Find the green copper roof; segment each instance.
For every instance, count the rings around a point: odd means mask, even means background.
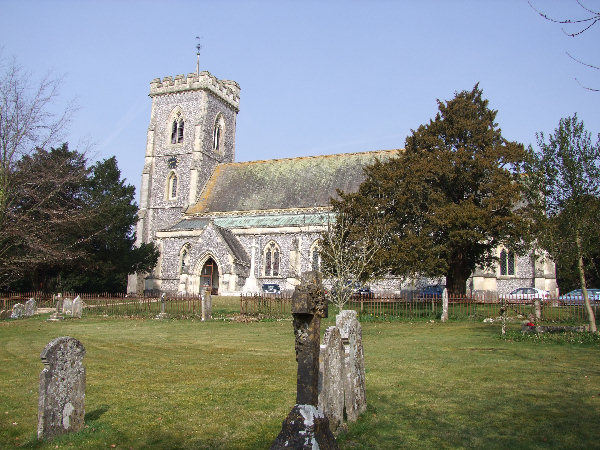
[[[322,225],[326,224],[332,213],[325,212],[321,213],[276,214],[250,215],[236,215],[211,218],[216,225],[225,229],[240,228],[276,227]],[[207,218],[193,218],[182,220],[170,228],[169,231],[180,230],[202,230],[207,226],[211,219]]]
[[[332,197],[336,197],[336,191],[355,192],[364,178],[363,168],[378,159],[385,160],[397,155],[398,150],[381,151],[283,159],[224,164],[218,166],[205,186],[198,202],[186,211],[188,215],[217,213],[222,212],[240,212],[327,207]]]

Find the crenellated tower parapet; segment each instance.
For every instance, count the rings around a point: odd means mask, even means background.
[[[231,106],[237,112],[239,112],[240,91],[240,87],[237,82],[230,80],[219,80],[207,71],[203,71],[198,74],[192,72],[186,76],[177,74],[174,78],[166,75],[163,79],[157,78],[151,81],[150,86],[150,97],[175,93],[180,93],[184,91],[208,90]]]

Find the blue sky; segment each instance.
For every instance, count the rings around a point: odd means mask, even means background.
[[[450,100],[456,91],[470,90],[478,81],[492,108],[498,110],[497,120],[506,138],[535,145],[535,131],[553,132],[560,118],[577,113],[595,135],[600,129],[600,94],[585,90],[574,80],[600,89],[600,73],[574,62],[566,53],[600,66],[600,24],[575,39],[564,35],[560,26],[544,20],[531,9],[526,0],[436,0],[206,1],[61,1],[3,0],[0,21],[0,42],[3,57],[17,56],[18,62],[37,79],[49,71],[65,77],[61,92],[64,102],[75,97],[81,106],[67,136],[71,147],[82,147],[87,140],[93,144],[90,154],[96,160],[116,155],[123,176],[139,188],[150,112],[149,83],[154,78],[194,72],[196,68],[196,36],[202,36],[201,70],[207,70],[219,78],[236,80],[241,86],[241,104],[237,122],[236,159],[240,161],[397,148],[402,148],[407,134],[436,115],[437,99]],[[531,0],[536,7],[555,17],[584,17],[584,12],[574,0]],[[592,9],[600,10],[600,0],[581,0]]]

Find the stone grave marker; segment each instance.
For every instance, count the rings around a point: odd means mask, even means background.
[[[3,310],[1,311],[0,312],[0,319],[5,320],[10,318],[12,312],[9,310]]]
[[[161,302],[161,312],[154,318],[159,319],[163,319],[168,318],[168,316],[165,311],[166,303],[166,295],[164,292],[161,296],[160,300]]]
[[[17,319],[21,318],[25,316],[25,307],[22,303],[18,303],[13,306],[12,312],[10,318],[13,319]]]
[[[51,321],[59,321],[64,319],[63,312],[63,299],[61,294],[59,292],[54,298],[54,299],[56,306],[56,311],[46,320]]]
[[[72,316],[72,310],[73,300],[68,298],[65,298],[63,301],[63,313],[66,315]]]
[[[72,317],[75,318],[81,318],[82,316],[82,311],[83,307],[82,306],[82,302],[80,296],[78,296],[73,300],[72,309]]]
[[[202,321],[207,321],[212,319],[212,298],[210,289],[206,289],[201,296],[202,317]]]
[[[335,325],[327,328],[323,338],[323,342],[320,347],[319,366],[319,383],[318,406],[321,411],[326,415],[329,420],[330,430],[335,431],[343,423],[344,399],[344,372],[345,354],[339,329]]]
[[[34,298],[30,298],[25,304],[25,315],[29,317],[35,315],[36,313],[36,303]]]
[[[364,357],[362,341],[362,329],[355,310],[343,310],[336,317],[336,326],[340,331],[345,350],[345,362],[344,366],[345,370],[344,385],[345,406],[346,416],[349,422],[353,422],[357,420],[360,414],[364,412],[367,406],[366,401],[365,378]]]
[[[319,354],[320,346],[320,319],[327,316],[327,301],[324,294],[320,272],[308,272],[302,275],[301,283],[295,288],[292,300],[292,309],[295,340],[296,359],[298,363],[296,404],[282,424],[282,429],[270,449],[292,448],[297,449],[338,449],[337,443],[330,429],[328,419],[318,407]]]
[[[449,301],[448,292],[447,288],[444,288],[442,294],[442,310],[441,321],[445,323],[448,319],[448,309]]]
[[[49,439],[62,434],[79,431],[84,427],[86,374],[82,359],[85,355],[85,349],[81,342],[71,337],[63,336],[49,342],[40,355],[45,368],[40,372],[38,411],[38,439]]]

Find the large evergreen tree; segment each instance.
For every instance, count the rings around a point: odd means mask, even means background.
[[[89,230],[87,239],[83,241],[81,246],[86,258],[75,270],[69,270],[61,275],[61,285],[63,289],[81,292],[121,292],[125,290],[128,273],[151,271],[157,261],[159,253],[154,244],[143,244],[139,247],[134,247],[135,237],[133,228],[137,221],[137,206],[134,200],[136,188],[122,180],[115,156],[92,165],[90,176],[83,187],[83,199],[89,213],[87,226]]]
[[[521,198],[518,170],[525,157],[523,145],[505,140],[495,121],[497,111],[490,109],[477,84],[472,90],[457,93],[453,99],[445,102],[438,101],[439,112],[428,124],[422,125],[406,139],[405,150],[398,157],[385,162],[378,162],[366,169],[366,178],[357,193],[341,194],[341,201],[333,202],[334,209],[345,214],[368,217],[378,217],[387,222],[386,230],[389,234],[377,256],[374,266],[400,276],[445,276],[449,292],[464,293],[466,289],[466,280],[477,266],[491,266],[495,261],[495,249],[501,244],[516,249],[521,245],[526,223],[517,207]],[[361,232],[369,233],[368,227]]]

